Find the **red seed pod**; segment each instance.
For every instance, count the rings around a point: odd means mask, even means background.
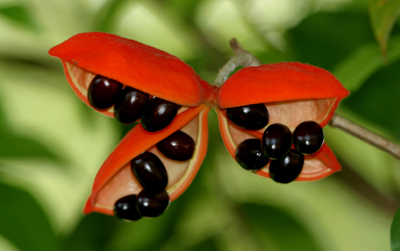
[[[185,111],[178,115],[168,127],[156,133],[148,132],[139,124],[129,131],[109,156],[101,167],[97,174],[93,185],[92,192],[85,206],[84,213],[97,212],[113,215],[113,207],[115,202],[122,197],[132,194],[137,194],[144,189],[137,180],[131,170],[130,161],[145,151],[153,152],[163,162],[168,174],[168,184],[166,190],[172,202],[183,193],[190,184],[195,176],[206,154],[208,139],[207,116],[210,109],[204,103],[194,108]],[[177,130],[184,132],[190,136],[195,142],[195,150],[192,157],[188,160],[184,161],[178,161],[167,158],[157,149],[156,144],[166,138]]]
[[[247,67],[238,71],[229,78],[220,89],[218,95],[218,114],[220,131],[225,144],[230,153],[234,158],[235,150],[240,143],[249,138],[256,138],[261,139],[265,128],[257,130],[247,130],[237,126],[228,119],[225,110],[228,108],[263,103],[269,112],[269,121],[267,127],[272,124],[279,123],[286,125],[293,132],[297,125],[304,121],[315,121],[322,127],[326,125],[333,115],[341,99],[350,94],[333,75],[325,70],[314,66],[300,63],[277,63],[251,67]],[[334,155],[325,143],[320,150],[314,154],[305,156],[303,171],[296,180],[303,181],[318,180],[340,170],[341,168]],[[262,176],[269,177],[269,163],[263,168],[256,172]]]
[[[208,139],[207,116],[210,109],[215,107],[217,111],[223,140],[230,154],[235,158],[235,151],[238,145],[246,139],[255,138],[261,139],[265,128],[270,124],[279,123],[286,125],[292,132],[297,125],[304,121],[314,120],[323,127],[327,124],[341,100],[349,94],[332,74],[320,68],[300,63],[282,63],[243,68],[234,74],[219,88],[209,85],[196,74],[192,68],[179,59],[165,52],[129,39],[106,33],[93,32],[76,35],[50,50],[49,54],[62,60],[66,77],[73,90],[82,101],[91,106],[87,98],[89,85],[96,75],[100,75],[148,94],[151,99],[155,97],[171,102],[180,107],[175,118],[166,127],[154,132],[147,131],[139,124],[129,131],[104,162],[95,178],[91,194],[85,206],[84,213],[97,212],[112,215],[115,203],[126,196],[139,194],[143,189],[131,170],[131,160],[145,152],[151,152],[159,158],[167,171],[168,183],[165,189],[171,202],[180,196],[192,182],[206,154]],[[305,156],[303,169],[297,180],[314,180],[322,178],[340,170],[340,166],[331,150],[325,143],[318,152]],[[178,131],[188,134],[189,139],[184,142],[194,141],[194,149],[183,157],[158,150],[157,144]],[[237,124],[244,122],[235,115],[236,111],[245,112],[248,118],[240,128]],[[266,125],[262,129],[251,130],[244,128],[261,128],[252,123],[261,117]],[[269,177],[269,163],[256,172],[260,175]],[[245,105],[247,108],[230,110],[234,123],[227,118],[226,109]],[[113,117],[112,107],[107,110],[97,110],[105,115]],[[168,151],[174,151],[174,147],[168,146]],[[260,109],[260,104],[267,109]]]
[[[66,77],[73,90],[80,99],[88,105],[92,107],[88,101],[87,94],[89,85],[93,78],[98,74],[117,81],[121,83],[125,86],[129,86],[149,94],[175,103],[186,107],[198,105],[210,99],[213,93],[213,88],[198,76],[191,67],[178,58],[158,49],[142,44],[136,41],[124,38],[111,34],[99,32],[79,33],[66,41],[52,48],[48,53],[52,56],[60,58],[63,64]],[[110,117],[114,116],[111,108],[107,111],[98,111]]]

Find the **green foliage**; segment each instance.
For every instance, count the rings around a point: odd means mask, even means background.
[[[26,192],[8,185],[0,183],[0,192],[2,199],[7,202],[2,204],[0,218],[0,233],[17,247],[21,250],[44,251],[58,250],[58,242],[56,238],[50,222],[42,208],[34,198]]]
[[[400,249],[400,208],[396,213],[393,220],[391,227],[390,239],[391,241],[391,250],[394,251],[399,251]]]
[[[387,44],[389,40],[390,33],[396,20],[397,20],[400,14],[400,0],[369,0],[369,10],[371,21],[371,25],[375,36],[381,48],[382,53],[386,58]]]
[[[0,15],[1,15],[7,18],[11,21],[16,23],[24,27],[29,29],[36,30],[38,29],[36,22],[32,17],[33,16],[29,13],[28,9],[23,6],[15,5],[17,6],[12,6],[0,7]]]
[[[315,241],[311,233],[306,229],[304,225],[288,214],[281,209],[266,205],[248,204],[243,204],[243,210],[250,221],[251,225],[255,227],[255,234],[258,235],[257,239],[266,241],[265,242],[264,246],[272,250],[301,250],[314,251],[321,250],[321,248]],[[260,226],[271,226],[269,227],[258,227]]]
[[[343,103],[359,115],[376,124],[387,129],[387,131],[396,136],[397,139],[400,139],[400,118],[396,116],[391,116],[394,114],[400,114],[400,108],[399,104],[400,96],[400,92],[392,91],[398,89],[399,84],[397,76],[398,76],[398,70],[400,66],[400,60],[388,66],[379,71],[377,71],[366,81],[364,83],[363,87],[357,91],[353,92],[351,98],[344,100]],[[375,88],[377,84],[380,88]]]
[[[101,214],[82,215],[81,211],[98,168],[120,139],[134,125],[122,125],[93,111],[76,98],[64,78],[60,63],[46,54],[50,48],[79,32],[104,31],[138,40],[176,55],[189,64],[207,81],[212,82],[220,68],[233,54],[227,42],[234,35],[244,47],[266,63],[297,61],[313,64],[333,72],[352,94],[341,103],[338,112],[362,125],[398,142],[400,138],[400,95],[398,71],[400,64],[400,48],[399,1],[391,0],[329,1],[305,0],[293,1],[179,0],[114,0],[94,1],[72,0],[5,0],[0,3],[0,148],[0,194],[2,201],[0,212],[0,251],[60,250],[195,250],[389,250],[388,239],[391,217],[399,205],[392,201],[400,201],[398,181],[400,164],[389,155],[341,131],[326,127],[327,142],[340,160],[344,170],[351,170],[354,180],[339,174],[317,182],[282,185],[242,170],[226,151],[219,135],[215,113],[209,115],[209,150],[204,163],[193,183],[179,199],[173,202],[161,217],[129,223]],[[392,250],[399,250],[400,214],[396,213],[391,229]],[[387,56],[386,61],[381,55],[382,50]]]

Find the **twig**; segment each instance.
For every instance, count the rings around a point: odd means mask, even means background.
[[[220,69],[218,74],[213,84],[213,85],[218,87],[222,86],[232,72],[239,66],[246,66],[244,67],[253,66],[258,66],[262,64],[256,57],[249,52],[243,49],[242,47],[235,38],[232,38],[229,42],[231,47],[234,51],[235,55],[236,56],[232,58]]]
[[[354,136],[369,143],[370,144],[375,146],[389,153],[395,157],[395,158],[400,159],[400,146],[374,133],[354,123],[339,115],[335,114],[330,121],[329,124],[331,127],[335,127],[341,129]]]
[[[330,127],[335,127],[341,129],[354,136],[389,153],[395,157],[395,158],[400,159],[400,146],[368,130],[344,118],[339,115],[335,114],[329,123]],[[213,85],[220,87],[227,79],[230,75],[237,67],[242,66],[246,67],[251,66],[258,66],[262,63],[253,55],[249,52],[243,49],[239,43],[234,37],[230,41],[230,45],[234,52],[236,57],[231,58],[220,70]]]

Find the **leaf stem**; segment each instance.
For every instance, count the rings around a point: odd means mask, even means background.
[[[339,115],[335,114],[332,118],[329,123],[330,127],[338,128],[362,140],[387,152],[396,158],[400,160],[400,146],[391,141],[380,136],[366,129],[355,123],[350,121]],[[235,38],[232,38],[229,42],[231,47],[236,55],[228,61],[220,70],[213,84],[214,86],[221,87],[230,75],[237,67],[242,66],[246,67],[251,66],[257,66],[261,65],[261,61],[249,52],[243,49],[243,48]]]

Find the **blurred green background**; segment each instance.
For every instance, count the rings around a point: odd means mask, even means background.
[[[329,0],[91,0],[0,0],[0,251],[91,250],[247,250],[305,250],[310,251],[365,250],[390,250],[390,225],[400,202],[400,162],[389,155],[337,129],[325,127],[326,139],[342,164],[343,171],[321,181],[283,185],[242,170],[228,154],[219,135],[215,111],[209,114],[210,145],[207,157],[192,185],[161,217],[130,223],[99,214],[83,215],[81,212],[98,168],[131,126],[124,126],[90,109],[75,96],[66,81],[59,60],[49,57],[46,51],[79,32],[104,31],[117,34],[159,48],[179,57],[192,66],[204,80],[212,82],[220,68],[233,54],[228,45],[229,39],[233,37],[265,63],[296,61],[313,64],[333,72],[352,94],[341,103],[338,113],[396,142],[400,139],[400,23],[397,19],[399,1]],[[384,52],[388,40],[386,63],[374,34],[373,28]],[[388,9],[381,8],[383,3],[391,4]]]

